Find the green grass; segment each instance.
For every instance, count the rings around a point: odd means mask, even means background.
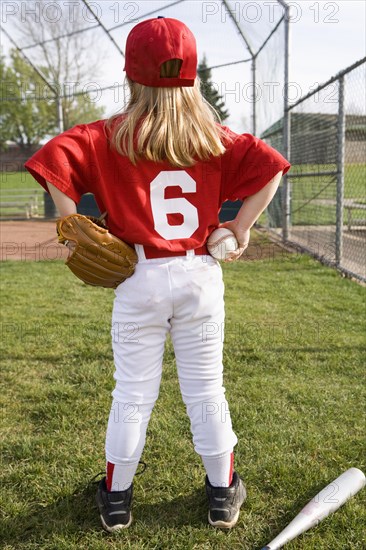
[[[13,189],[42,189],[39,185],[29,173],[25,171],[23,172],[0,172],[0,190]]]
[[[330,225],[335,224],[336,216],[336,208],[337,184],[335,176],[313,176],[299,179],[294,178],[291,182],[292,210],[293,210],[292,223],[295,225]],[[361,199],[365,197],[366,185],[366,164],[349,164],[345,166],[345,178],[344,195],[345,199],[353,198],[356,199]],[[290,174],[313,172],[322,171],[336,171],[336,165],[296,165],[291,168]],[[353,212],[354,218],[364,219],[365,215],[364,211],[359,210]],[[325,199],[333,202],[333,204],[320,204]]]
[[[366,164],[349,164],[345,166],[345,198],[361,198],[365,197],[366,185]]]
[[[336,225],[336,207],[337,185],[336,176],[316,176],[317,171],[336,171],[336,165],[293,165],[289,174],[289,179],[291,187],[291,224],[296,225]],[[366,164],[347,164],[345,168],[345,178],[344,199],[356,199],[361,205],[366,201]],[[356,209],[351,212],[354,219],[365,220],[365,211],[361,209]],[[298,178],[293,177],[297,173],[314,173],[314,176]],[[262,225],[267,225],[267,214],[263,213],[259,220]],[[276,204],[276,211],[280,212],[279,195],[275,199],[271,210]],[[344,223],[347,224],[347,211],[345,207],[344,212]]]
[[[34,195],[33,190],[37,191],[37,202],[38,206],[37,213],[38,217],[44,217],[44,193],[43,189],[28,172],[0,172],[0,216],[6,218],[26,217],[26,209],[25,204],[31,202],[30,197],[34,200]],[[18,206],[3,206],[2,203],[8,203],[10,202],[18,202]],[[14,197],[15,193],[8,193],[8,190],[18,190],[20,197]],[[32,189],[32,193],[29,194],[24,191]]]
[[[189,424],[180,396],[171,344],[167,341],[161,392],[150,423],[143,459],[149,467],[135,482],[134,524],[127,531],[113,536],[102,531],[94,502],[95,486],[87,482],[104,467],[104,440],[113,383],[113,363],[110,342],[110,319],[114,292],[82,285],[61,262],[6,262],[1,265],[3,354],[3,388],[2,535],[5,550],[204,549],[259,549],[272,539],[319,490],[352,465],[365,470],[364,423],[364,327],[364,288],[306,256],[285,254],[272,260],[248,261],[223,266],[226,289],[225,383],[234,427],[239,440],[236,450],[236,467],[247,484],[248,499],[236,528],[231,532],[215,531],[206,524],[207,511],[203,486],[204,470],[192,447]],[[365,545],[363,527],[366,518],[365,489],[320,525],[287,545],[288,550],[364,549]]]
[[[345,198],[361,198],[365,197],[366,164],[348,164],[345,168]],[[37,188],[38,184],[28,172],[0,172],[0,189],[20,189]],[[306,189],[301,193],[304,193],[304,198],[309,198],[322,188],[326,183],[328,176],[316,179],[312,177],[297,179],[293,186],[294,190],[304,187]],[[294,165],[291,170],[289,175],[304,172],[316,172],[316,170],[327,171],[336,170],[335,165]],[[335,182],[331,187],[332,190],[329,198],[335,198]],[[303,186],[301,181],[309,185]]]
[[[295,211],[292,218],[293,225],[330,225],[335,224],[336,214],[336,206],[320,204],[309,200],[316,196],[327,183],[332,180],[330,176],[322,176],[320,177],[308,177],[292,180],[292,208]],[[365,198],[366,164],[348,164],[345,168],[345,198],[353,198],[360,199]],[[15,189],[42,189],[28,172],[12,172],[8,173],[2,172],[0,176],[0,190]],[[296,165],[291,168],[290,174],[309,172],[337,170],[335,165]],[[324,192],[316,198],[321,200],[325,199],[336,200],[336,181],[334,180]],[[352,215],[356,219],[364,219],[366,213],[362,210],[355,210]],[[8,207],[3,213],[9,216],[12,212]],[[40,216],[43,212],[43,203],[40,209]],[[266,218],[262,215],[261,222]]]
[[[305,198],[310,198],[322,189],[333,176],[316,176],[317,171],[321,172],[332,171],[336,171],[336,165],[330,164],[328,165],[293,165],[289,173],[289,177],[298,173],[314,173],[315,176],[304,177],[293,180],[293,190],[301,189],[301,195]],[[361,198],[365,197],[366,183],[366,164],[345,164],[345,185],[344,194],[345,198]],[[336,198],[336,182],[334,177],[334,183],[331,184],[325,192],[325,198]]]

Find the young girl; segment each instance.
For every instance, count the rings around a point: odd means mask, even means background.
[[[213,111],[202,97],[196,72],[197,58],[195,38],[189,29],[179,20],[159,17],[141,22],[133,28],[127,39],[125,69],[131,94],[125,111],[107,120],[77,126],[52,139],[26,163],[26,168],[51,195],[62,217],[76,212],[76,205],[83,193],[93,192],[101,212],[107,211],[107,224],[112,233],[135,247],[139,260],[134,275],[116,288],[112,322],[112,340],[116,382],[106,436],[106,477],[98,484],[97,501],[103,527],[110,532],[130,526],[132,518],[133,479],[144,447],[146,431],[151,413],[159,392],[165,339],[169,331],[174,347],[181,393],[190,419],[195,451],[201,456],[206,473],[205,483],[209,504],[208,521],[213,526],[231,528],[236,524],[241,506],[246,496],[245,488],[233,465],[233,449],[238,441],[232,426],[223,383],[222,347],[222,326],[224,319],[224,291],[221,267],[207,252],[206,243],[208,236],[219,225],[218,214],[224,200],[244,200],[235,219],[225,224],[235,233],[240,247],[228,260],[237,260],[248,245],[250,229],[275,194],[282,174],[291,166],[278,152],[250,134],[238,135],[215,122]]]

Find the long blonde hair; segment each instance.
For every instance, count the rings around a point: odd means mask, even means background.
[[[223,133],[217,122],[219,118],[216,112],[201,94],[198,76],[193,87],[150,87],[142,85],[127,79],[131,94],[127,106],[124,111],[109,118],[106,124],[107,134],[113,147],[122,155],[128,156],[132,163],[136,165],[139,158],[143,158],[156,162],[167,161],[174,166],[181,168],[192,166],[198,160],[207,160],[212,156],[219,156],[225,152]],[[161,77],[176,77],[179,72],[181,60],[170,60],[162,65]]]

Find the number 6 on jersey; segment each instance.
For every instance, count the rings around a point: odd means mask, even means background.
[[[163,237],[167,240],[186,238],[190,238],[199,226],[198,213],[197,208],[184,197],[165,199],[165,191],[168,187],[179,186],[183,192],[189,192],[191,193],[196,191],[196,183],[190,175],[183,171],[163,171],[151,182],[150,191],[151,204],[155,230]],[[168,215],[180,213],[183,217],[183,222],[179,225],[170,225],[168,222]]]

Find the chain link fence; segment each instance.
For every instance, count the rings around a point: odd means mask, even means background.
[[[289,107],[289,157],[292,167],[267,211],[263,224],[285,241],[295,244],[301,249],[309,252],[326,263],[334,266],[343,272],[366,282],[366,131],[365,58],[346,69]],[[262,133],[261,137],[277,149],[282,150],[284,124],[282,118]]]
[[[19,89],[10,82],[5,82],[0,91],[4,111],[15,113],[28,109],[33,115],[47,108],[54,125],[46,137],[56,135],[76,123],[85,123],[100,117],[96,114],[91,118],[89,108],[102,106],[105,111],[101,117],[113,115],[127,103],[128,88],[123,80],[123,45],[131,28],[140,21],[163,13],[167,17],[185,18],[199,39],[199,60],[206,56],[214,89],[222,98],[230,115],[226,124],[239,133],[247,132],[257,135],[283,114],[284,106],[286,62],[289,50],[286,34],[290,19],[286,2],[279,0],[271,2],[245,2],[233,0],[220,0],[197,2],[193,0],[172,0],[166,3],[160,0],[138,1],[122,3],[105,1],[89,3],[84,0],[75,0],[71,12],[67,3],[51,3],[43,0],[22,3],[5,14],[2,30],[12,49],[16,51],[28,68],[30,76],[22,81]],[[33,151],[22,151],[17,144],[13,144],[4,152],[0,152],[0,168],[6,188],[10,186],[18,171],[23,170],[24,163]],[[19,200],[19,208],[2,204],[10,201],[0,198],[0,220],[24,216],[23,204]],[[241,205],[240,201],[226,201],[220,214],[220,221],[234,218]],[[213,36],[227,36],[227,47],[218,49]],[[45,204],[45,215],[55,217],[55,210]],[[91,62],[93,66],[92,72],[78,70]],[[78,118],[73,120],[73,109],[77,106]],[[87,74],[93,74],[92,82],[88,81]],[[35,135],[34,139],[38,143],[41,136]],[[55,74],[54,67],[59,67],[59,73]]]
[[[166,16],[174,16],[178,5],[185,6],[199,23],[197,30],[203,40],[202,25],[219,33],[225,31],[235,36],[235,47],[226,49],[217,65],[215,48],[206,42],[209,65],[218,90],[237,119],[237,105],[243,105],[242,121],[243,131],[259,135],[288,158],[292,164],[292,169],[283,179],[282,185],[260,222],[283,240],[294,244],[324,261],[362,280],[366,280],[365,249],[366,224],[365,171],[366,161],[365,138],[366,131],[365,58],[289,106],[289,25],[291,21],[289,5],[282,0],[272,3],[221,1],[199,3],[177,0],[168,3],[152,0],[148,3],[133,3],[134,10],[116,18],[115,8],[118,3],[99,3],[99,18],[80,0],[76,3],[83,11],[83,28],[64,33],[58,39],[68,42],[75,34],[93,31],[93,40],[98,36],[106,49],[104,58],[112,60],[115,66],[120,66],[123,53],[118,45],[137,21],[163,9]],[[98,102],[104,100],[116,110],[118,105],[125,102],[125,86],[119,82],[109,83],[103,79],[91,89],[72,88],[72,92],[63,84],[56,89],[54,101],[58,104],[59,131],[63,128],[61,102],[74,99],[81,93]],[[39,43],[24,44],[16,33],[17,40],[11,39],[11,43],[25,58],[29,65],[35,67],[39,61],[37,54]],[[221,214],[221,221],[235,217],[239,203],[226,204]],[[45,30],[50,33],[47,42],[53,43],[57,34],[51,21],[41,20]],[[12,198],[6,198],[6,210],[0,212],[8,217],[13,210]],[[20,105],[31,100],[29,94],[15,99]],[[10,164],[6,169],[17,171]],[[35,7],[44,3],[34,2]]]

